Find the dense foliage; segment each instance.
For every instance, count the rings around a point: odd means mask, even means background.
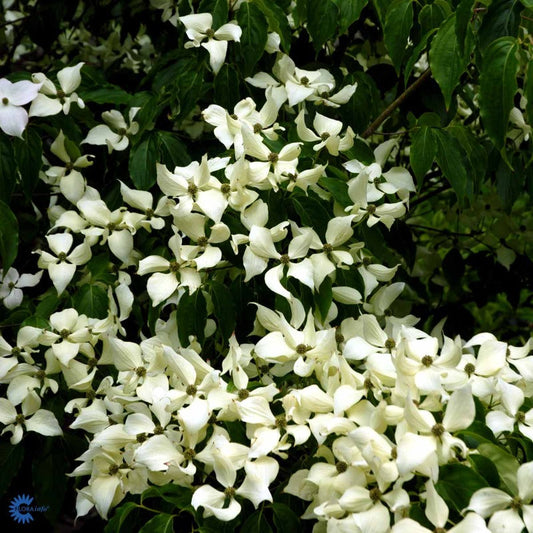
[[[533,241],[531,130],[533,122],[532,1],[421,0],[149,0],[3,0],[0,21],[0,375],[0,491],[5,501],[30,492],[47,512],[33,515],[37,528],[78,526],[86,530],[161,532],[182,531],[472,532],[533,531],[533,358],[530,353]]]

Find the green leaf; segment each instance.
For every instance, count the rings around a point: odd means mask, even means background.
[[[33,458],[32,467],[32,476],[36,500],[50,506],[46,514],[49,519],[53,522],[56,520],[61,510],[67,489],[67,463],[63,448],[55,444],[50,444],[56,439],[48,438],[44,448],[45,452]]]
[[[497,148],[503,148],[510,112],[513,106],[513,100],[518,88],[516,76],[518,71],[519,65],[517,54],[518,44],[514,38],[508,37],[501,37],[492,43],[487,49],[484,56],[480,77],[480,111],[486,131]]]
[[[11,195],[15,186],[17,174],[16,171],[17,164],[15,158],[11,138],[0,133],[0,201],[8,203],[10,202]]]
[[[144,524],[144,525],[139,531],[139,533],[173,533],[174,530],[173,525],[174,519],[174,515],[163,513],[157,515]]]
[[[320,185],[330,192],[334,199],[341,204],[342,207],[346,207],[354,204],[348,194],[348,187],[345,181],[340,180],[335,178],[324,177],[319,179],[319,185]],[[330,168],[327,170],[331,170],[331,166]]]
[[[395,0],[389,7],[387,11],[384,28],[384,41],[396,71],[399,72],[405,53],[410,33],[413,23],[413,11],[412,0]]]
[[[500,484],[500,477],[498,473],[497,468],[491,460],[485,456],[477,454],[470,454],[469,459],[475,469],[482,477],[486,479],[489,485],[493,487],[498,488]]]
[[[338,19],[338,34],[344,34],[351,24],[359,19],[361,12],[368,2],[368,0],[333,0],[333,2],[337,7],[339,12]]]
[[[106,525],[103,533],[121,533],[122,531],[127,532],[132,531],[131,527],[126,527],[122,529],[126,521],[132,512],[133,511],[138,509],[138,504],[131,502],[126,502],[116,509],[113,516]]]
[[[337,21],[339,13],[336,5],[330,0],[307,0],[308,5],[307,10],[307,30],[312,39],[316,53],[322,48],[323,44],[334,36],[337,25]]]
[[[49,294],[42,299],[37,306],[35,310],[35,314],[36,316],[44,319],[48,319],[52,313],[56,310],[59,304],[59,298],[54,287],[49,291]]]
[[[526,111],[525,109],[526,117],[526,121],[529,125],[533,125],[533,60],[528,63],[526,74],[526,79],[524,91],[524,95],[527,100]]]
[[[519,464],[516,458],[501,447],[495,444],[487,443],[483,443],[478,446],[479,453],[491,460],[494,464],[502,481],[513,494],[517,494],[518,490],[516,476]]]
[[[243,69],[244,75],[250,75],[253,71],[253,69],[263,54],[268,35],[268,24],[266,18],[258,7],[251,3],[243,3],[237,13],[237,21],[242,30],[242,33],[239,46],[242,59]]]
[[[434,35],[437,31],[437,27],[428,32],[421,38],[420,42],[416,45],[405,64],[404,73],[404,83],[407,87],[410,75],[416,63],[419,59],[422,53],[426,49],[428,42]]]
[[[154,134],[148,133],[141,142],[131,149],[129,160],[129,170],[132,180],[136,187],[142,190],[148,190],[156,181],[156,164],[158,151],[157,138]]]
[[[233,302],[231,293],[228,287],[216,281],[212,281],[210,284],[210,292],[214,307],[214,314],[223,337],[226,341],[232,334],[236,325],[236,320],[235,316],[236,310]]]
[[[458,5],[456,11],[456,22],[455,29],[457,41],[459,45],[459,51],[460,55],[464,55],[465,49],[465,42],[468,27],[472,18],[472,11],[475,1],[476,0],[461,0]]]
[[[483,54],[485,49],[494,41],[501,37],[508,36],[517,37],[520,23],[520,14],[522,7],[518,0],[493,0],[484,15],[478,32],[479,44],[479,48]]]
[[[81,314],[84,314],[90,318],[104,318],[107,316],[109,303],[107,293],[100,286],[92,284],[85,284],[75,293],[72,299],[74,308]]]
[[[111,86],[82,92],[81,95],[85,103],[86,102],[92,102],[98,104],[105,104],[124,105],[129,106],[133,96],[119,87]]]
[[[276,4],[274,2],[270,2],[266,0],[251,0],[257,6],[265,16],[271,30],[277,32],[280,36],[281,42],[281,46],[287,54],[290,50],[292,34],[285,12]]]
[[[4,495],[10,485],[12,480],[16,475],[19,470],[23,460],[24,454],[24,447],[21,445],[12,445],[6,442],[0,442],[0,469],[2,473],[0,477],[0,497]]]
[[[0,254],[1,266],[5,273],[11,267],[17,255],[18,251],[19,233],[18,222],[10,207],[0,200],[0,211],[2,214],[0,217]],[[0,153],[0,167],[1,165],[1,155]]]
[[[387,11],[393,0],[373,0],[373,5],[382,27],[384,26],[387,13]]]
[[[177,166],[186,166],[191,162],[191,158],[184,143],[179,138],[177,135],[170,132],[158,131],[159,151],[161,162],[167,166],[171,171]]]
[[[236,103],[240,100],[239,77],[235,69],[230,64],[224,64],[216,76],[214,84],[216,103],[227,109],[232,109]]]
[[[421,10],[418,16],[418,20],[421,28],[421,33],[425,34],[434,29],[439,28],[444,20],[452,13],[449,4],[444,0],[438,0],[430,4],[426,4]]]
[[[39,180],[39,174],[42,164],[42,143],[40,135],[33,128],[27,128],[24,134],[24,139],[14,138],[13,140],[14,154],[21,177],[23,190],[27,198],[29,198]]]
[[[435,129],[433,133],[435,137],[437,146],[436,160],[444,175],[451,185],[459,200],[462,201],[470,188],[468,183],[469,181],[465,167],[464,161],[465,155],[458,142],[450,133],[445,130]]]
[[[439,479],[435,487],[438,493],[459,512],[468,506],[470,499],[474,492],[489,485],[487,481],[474,470],[464,465],[455,463],[442,466],[439,471]]]
[[[318,291],[314,294],[317,309],[322,320],[324,322],[331,306],[333,296],[332,295],[332,282],[330,277],[328,275],[321,284]]]
[[[272,530],[265,518],[262,509],[260,509],[255,512],[249,516],[249,517],[240,528],[240,533],[272,533]]]
[[[420,188],[424,177],[431,167],[435,158],[437,150],[437,143],[433,132],[433,128],[426,126],[422,126],[412,137],[412,142],[410,152],[410,163]]]
[[[174,505],[177,509],[184,510],[193,511],[193,507],[191,505],[193,490],[190,488],[172,484],[162,486],[152,486],[144,491],[141,496],[141,503],[143,504],[147,499],[154,498],[161,499]]]
[[[293,533],[302,530],[299,518],[289,506],[282,503],[275,502],[272,505],[274,525],[277,533]]]
[[[189,336],[192,335],[196,336],[201,345],[205,337],[204,332],[207,319],[206,301],[201,289],[198,289],[192,294],[185,292],[179,301],[176,315],[179,338],[183,346],[189,346]]]
[[[453,13],[440,28],[432,41],[429,54],[429,60],[433,75],[439,86],[443,94],[447,110],[450,105],[453,92],[459,82],[461,76],[465,70],[468,63],[468,52],[461,56],[455,29],[456,16]]]

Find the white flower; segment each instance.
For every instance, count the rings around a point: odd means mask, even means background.
[[[80,70],[85,63],[81,62],[74,66],[64,68],[57,73],[57,78],[61,87],[58,91],[53,82],[47,78],[44,73],[37,73],[32,75],[32,80],[42,85],[40,92],[33,101],[29,111],[29,116],[35,116],[42,117],[55,115],[61,112],[68,114],[72,103],[76,103],[81,108],[85,107],[83,100],[74,92],[81,83],[81,77]]]
[[[122,114],[116,110],[107,111],[102,114],[102,119],[108,124],[104,125],[99,125],[91,129],[82,143],[86,143],[96,145],[107,145],[109,154],[114,150],[121,151],[125,150],[129,144],[129,136],[134,136],[139,130],[139,123],[132,121],[140,107],[132,107],[129,111],[128,117],[129,119],[129,126],[126,122]]]
[[[23,297],[23,293],[21,289],[27,287],[32,287],[38,284],[42,276],[42,271],[35,274],[25,274],[19,275],[18,271],[12,267],[4,274],[3,269],[0,269],[0,298],[7,309],[13,309],[21,304]]]
[[[8,135],[21,137],[24,130],[28,122],[28,114],[26,110],[20,107],[36,99],[41,83],[35,83],[25,80],[13,83],[6,79],[0,79],[0,129]]]
[[[198,13],[178,18],[186,26],[186,34],[192,41],[185,44],[185,48],[197,47],[201,46],[207,50],[210,56],[210,65],[214,73],[217,74],[224,62],[226,56],[228,41],[234,41],[239,42],[243,30],[233,21],[222,26],[215,31],[212,28],[213,21],[211,13]],[[207,38],[207,43],[202,41]]]

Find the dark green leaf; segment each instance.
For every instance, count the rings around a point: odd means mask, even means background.
[[[191,158],[184,143],[179,139],[177,135],[170,132],[159,131],[157,132],[159,143],[159,147],[160,161],[172,171],[177,166],[186,166],[191,162]]]
[[[298,199],[294,198],[293,203],[294,208],[300,217],[301,221],[305,226],[314,227],[319,234],[320,235],[324,235],[330,217],[322,201],[321,201],[310,196],[300,196]]]
[[[418,16],[418,20],[421,28],[421,33],[425,34],[434,29],[439,28],[444,20],[452,13],[449,4],[444,0],[438,0],[430,4],[426,4],[421,10]]]
[[[410,151],[410,163],[420,188],[424,177],[431,167],[435,158],[437,150],[437,145],[432,127],[422,126],[412,137],[412,143]]]
[[[468,183],[469,179],[465,167],[465,157],[464,153],[456,139],[450,133],[445,130],[434,129],[433,133],[435,137],[437,146],[437,151],[436,160],[444,175],[451,185],[460,201],[464,198],[467,192],[470,188]]]
[[[486,479],[489,485],[493,487],[498,488],[500,484],[500,477],[496,468],[493,462],[488,458],[482,455],[476,454],[470,454],[469,459],[473,465],[473,467],[482,477]]]
[[[237,13],[237,21],[242,30],[240,45],[240,49],[243,66],[243,73],[250,76],[254,67],[263,54],[268,34],[268,24],[266,18],[258,7],[251,3],[243,3]]]
[[[483,17],[481,25],[478,32],[479,42],[479,46],[482,53],[492,42],[501,37],[508,36],[517,37],[520,20],[520,14],[522,7],[518,0],[493,0],[488,7],[487,11]]]
[[[22,182],[22,188],[27,198],[30,198],[33,191],[39,179],[39,174],[42,164],[42,143],[40,135],[33,128],[29,128],[25,131],[23,139],[15,138],[13,140],[14,153]]]
[[[272,533],[272,530],[266,519],[265,519],[262,508],[251,514],[241,527],[240,532],[243,533]]]
[[[369,0],[333,0],[333,3],[337,6],[339,13],[338,20],[339,34],[343,34],[348,29],[351,24],[359,19],[362,10],[367,4]]]
[[[332,283],[331,279],[328,275],[321,284],[319,288],[318,292],[315,293],[315,298],[316,306],[319,312],[322,321],[325,321],[332,302]]]
[[[105,526],[104,533],[124,533],[132,531],[131,527],[123,527],[131,513],[138,508],[138,504],[131,502],[126,502],[116,509],[113,516]]]
[[[515,154],[517,156],[511,159],[512,168],[501,158],[496,171],[496,187],[505,210],[510,211],[515,201],[523,191],[524,183],[525,185],[526,174],[523,168],[523,164],[519,155]]]
[[[59,304],[59,298],[54,287],[49,292],[49,294],[40,301],[35,310],[35,314],[39,317],[44,319],[48,319],[51,314],[56,310]]]
[[[516,77],[519,65],[517,55],[518,45],[515,39],[510,37],[501,37],[492,43],[485,52],[480,78],[480,111],[486,131],[496,147],[501,148],[504,143],[510,112],[513,106],[513,100],[518,88]]]
[[[468,506],[470,499],[474,492],[489,485],[486,480],[471,468],[457,463],[455,464],[448,464],[441,467],[439,471],[439,479],[435,487],[437,491],[456,511],[460,512]]]
[[[139,531],[139,533],[173,533],[174,529],[173,527],[174,517],[173,515],[163,513],[157,515],[144,524],[144,525]]]
[[[321,186],[328,190],[336,201],[340,203],[342,207],[346,207],[354,204],[348,194],[348,188],[346,182],[336,178],[322,177],[318,182]]]
[[[288,53],[290,49],[292,33],[285,13],[278,5],[273,2],[269,2],[266,0],[252,0],[253,3],[260,9],[267,19],[270,29],[278,33],[281,39],[281,46],[284,51]]]
[[[81,95],[85,102],[93,102],[97,104],[129,105],[133,96],[131,95],[121,88],[112,86],[113,87],[105,87],[83,92]]]
[[[405,53],[410,33],[413,23],[413,7],[412,0],[395,0],[388,8],[385,21],[384,32],[384,41],[396,71],[399,72]]]
[[[235,315],[236,311],[229,288],[222,284],[215,281],[210,282],[210,292],[214,307],[214,312],[218,325],[221,330],[222,335],[225,340],[229,339],[235,328],[236,324],[236,320]]]
[[[149,132],[141,142],[131,149],[129,161],[129,170],[132,180],[136,187],[142,190],[148,190],[156,181],[156,169],[157,153],[158,149],[156,136]]]
[[[75,293],[72,299],[74,308],[81,314],[84,314],[90,318],[104,318],[107,316],[109,303],[107,293],[100,286],[92,284],[85,284]]]
[[[0,497],[3,496],[9,487],[12,480],[17,473],[22,463],[24,455],[24,447],[21,445],[12,445],[6,442],[0,442],[0,469],[2,473],[0,477]]]
[[[17,164],[15,158],[11,139],[6,135],[0,133],[0,201],[7,203],[10,202],[11,195],[15,186],[17,175],[16,170]]]
[[[276,502],[272,504],[274,525],[277,533],[293,533],[302,530],[298,516],[293,512],[289,506],[282,503]]]
[[[382,28],[385,24],[386,16],[387,15],[387,11],[393,0],[373,0],[374,8],[378,16]]]
[[[494,464],[502,481],[513,494],[517,494],[517,490],[518,492],[516,473],[519,467],[519,463],[516,458],[501,447],[495,444],[489,443],[483,443],[478,446],[479,453],[491,460]]]
[[[67,463],[62,447],[55,444],[51,445],[49,439],[44,448],[46,452],[35,457],[32,463],[32,474],[36,500],[50,507],[46,514],[49,519],[54,522],[61,510],[67,487]]]
[[[176,315],[179,338],[183,346],[189,346],[189,336],[192,335],[196,336],[201,345],[204,341],[204,331],[207,319],[206,301],[201,289],[198,289],[192,294],[185,292],[179,301]]]
[[[468,59],[469,51],[461,56],[455,29],[456,16],[453,13],[440,28],[432,41],[430,49],[429,58],[431,68],[434,77],[442,91],[445,101],[446,108],[449,108],[453,92],[457,85],[468,63]]]
[[[434,35],[437,31],[437,28],[434,28],[427,33],[421,38],[420,42],[416,45],[408,59],[405,66],[404,71],[404,82],[407,87],[408,81],[411,73],[416,63],[419,59],[422,53],[427,48],[428,42]]]
[[[230,65],[224,64],[216,76],[214,84],[216,103],[227,109],[232,109],[236,103],[240,100],[239,77],[235,69]]]
[[[0,217],[0,254],[1,266],[5,273],[12,265],[18,253],[19,233],[18,221],[8,205],[7,205],[2,201],[0,201],[0,211],[2,214]]]
[[[307,16],[307,29],[312,39],[314,47],[317,52],[322,48],[323,44],[334,36],[337,25],[337,21],[339,13],[336,5],[330,0],[307,0],[308,7]]]
[[[191,488],[181,486],[172,484],[161,486],[153,486],[143,492],[141,496],[141,503],[144,503],[148,499],[154,498],[163,500],[174,505],[178,510],[193,510],[191,504],[191,500],[193,492]]]
[[[525,85],[524,94],[527,100],[526,111],[526,121],[529,125],[533,125],[533,60],[528,63],[526,74],[526,81]]]
[[[472,17],[472,11],[475,1],[476,0],[461,0],[457,6],[456,15],[456,20],[455,29],[457,41],[459,45],[459,54],[464,56],[465,48],[465,41],[467,34],[467,30]]]

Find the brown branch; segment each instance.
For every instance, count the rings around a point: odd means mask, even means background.
[[[399,96],[382,112],[362,134],[362,138],[367,138],[372,135],[379,126],[391,115],[393,111],[403,103],[405,99],[420,87],[431,75],[431,70],[427,69],[424,73]]]

